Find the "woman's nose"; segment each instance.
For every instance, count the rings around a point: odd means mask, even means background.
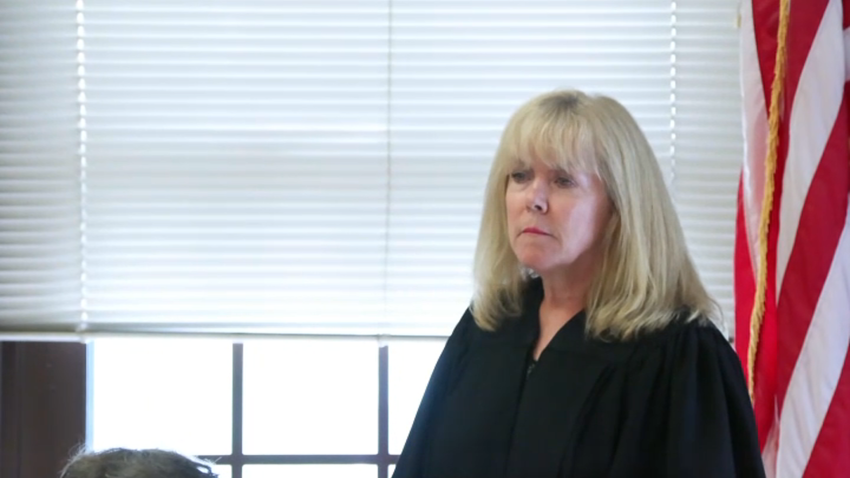
[[[532,183],[529,189],[528,204],[529,209],[539,213],[545,213],[548,209],[548,192],[546,184],[536,178]]]

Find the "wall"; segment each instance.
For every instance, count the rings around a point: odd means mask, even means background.
[[[86,351],[84,343],[46,343],[4,342],[0,344],[0,478],[38,478],[55,477],[78,446],[84,443],[85,431],[86,391]]]

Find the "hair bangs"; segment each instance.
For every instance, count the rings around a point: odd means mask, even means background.
[[[508,126],[503,144],[503,157],[510,163],[528,165],[535,161],[539,161],[550,167],[572,172],[599,173],[599,159],[592,127],[586,119],[571,109],[553,108],[542,115],[540,109],[549,109],[544,107],[534,111],[520,112]]]

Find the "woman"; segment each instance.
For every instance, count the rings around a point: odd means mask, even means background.
[[[738,358],[712,321],[717,319],[717,308],[699,279],[655,157],[644,135],[626,109],[611,98],[560,90],[533,99],[516,112],[505,129],[489,176],[475,262],[476,294],[472,305],[455,328],[436,366],[394,474],[395,478],[702,477],[764,477],[754,419]]]

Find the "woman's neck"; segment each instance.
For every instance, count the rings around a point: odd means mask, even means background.
[[[541,307],[551,312],[556,312],[572,313],[570,317],[579,311],[585,308],[587,299],[591,286],[591,274],[582,274],[582,278],[574,274],[567,275],[562,274],[560,275],[553,275],[541,276],[544,295]]]
[[[536,360],[557,333],[568,321],[586,307],[586,300],[590,287],[589,281],[554,281],[542,278],[544,294],[539,311],[539,327],[540,331],[533,355]]]

